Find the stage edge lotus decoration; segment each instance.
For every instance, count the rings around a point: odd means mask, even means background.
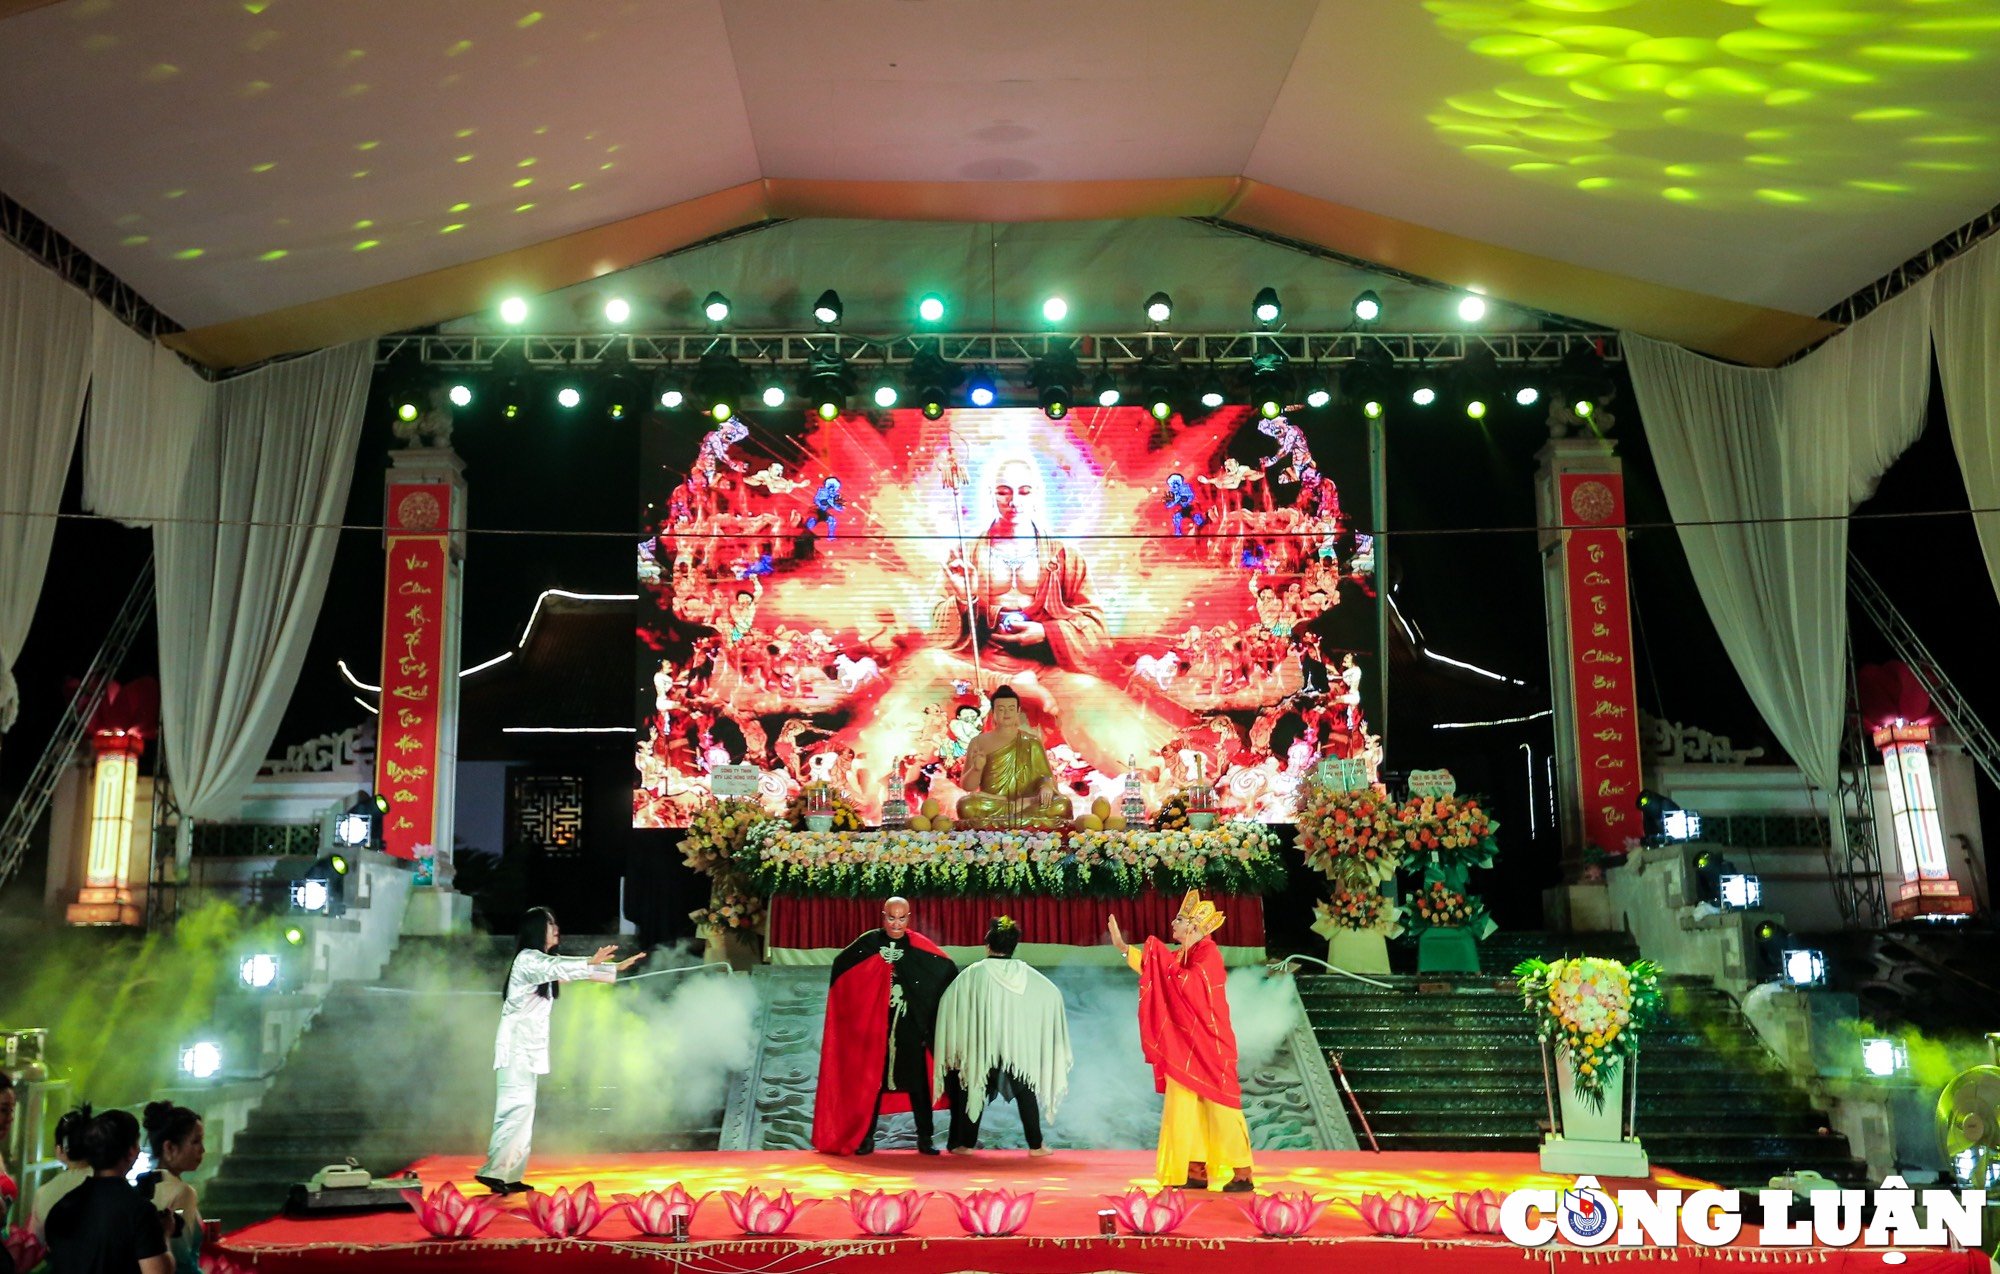
[[[1104,1196],[1131,1233],[1145,1235],[1161,1235],[1173,1233],[1201,1204],[1188,1204],[1185,1193],[1181,1189],[1169,1187],[1150,1195],[1136,1188],[1121,1196]]]
[[[414,1190],[406,1190],[401,1192],[417,1215],[419,1221],[428,1233],[439,1238],[475,1238],[500,1215],[502,1210],[497,1197],[468,1199],[448,1182],[426,1195]]]
[[[677,1215],[684,1217],[690,1227],[697,1209],[711,1194],[696,1197],[690,1196],[681,1183],[676,1183],[665,1191],[651,1191],[639,1194],[620,1194],[615,1196],[616,1201],[625,1208],[628,1216],[641,1234],[657,1237],[670,1237],[673,1232],[673,1218]]]
[[[539,1230],[551,1238],[581,1238],[587,1236],[605,1217],[618,1210],[617,1205],[607,1209],[598,1201],[593,1183],[587,1183],[577,1189],[559,1188],[552,1193],[535,1193],[529,1202],[529,1217]]]
[[[1320,1200],[1310,1193],[1302,1192],[1297,1194],[1258,1194],[1241,1206],[1263,1236],[1282,1238],[1298,1237],[1307,1233],[1330,1205],[1331,1200]]]
[[[766,1194],[761,1188],[753,1186],[743,1192],[723,1191],[722,1195],[733,1221],[745,1235],[770,1236],[783,1234],[802,1212],[820,1202],[816,1199],[794,1199],[789,1190],[782,1191],[775,1198]]]
[[[1386,1197],[1378,1193],[1365,1194],[1354,1207],[1364,1221],[1375,1234],[1398,1237],[1409,1237],[1420,1233],[1429,1227],[1442,1205],[1443,1201],[1397,1192]]]
[[[1651,1023],[1660,1008],[1659,965],[1645,959],[1626,966],[1617,961],[1593,957],[1576,957],[1547,962],[1538,959],[1521,962],[1514,970],[1525,1006],[1535,1020],[1537,1036],[1566,1060],[1578,1096],[1591,1110],[1603,1109],[1605,1087],[1625,1059],[1636,1055],[1642,1030]]]
[[[951,1195],[957,1207],[961,1224],[968,1234],[984,1237],[1006,1236],[1015,1233],[1027,1222],[1036,1194],[1032,1191],[1020,1194],[1001,1188],[975,1191],[965,1196]]]
[[[1482,1189],[1475,1192],[1455,1192],[1449,1207],[1463,1229],[1475,1233],[1497,1233],[1500,1229],[1500,1216],[1503,1198],[1496,1190]]]
[[[925,1204],[933,1197],[933,1192],[907,1191],[896,1193],[880,1190],[869,1192],[856,1189],[850,1192],[849,1207],[856,1224],[863,1232],[873,1236],[888,1237],[902,1234],[917,1221]]]

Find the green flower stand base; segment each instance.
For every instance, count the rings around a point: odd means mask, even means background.
[[[1480,969],[1476,941],[1468,930],[1461,928],[1430,928],[1423,931],[1418,940],[1418,969],[1420,973],[1443,972],[1479,973]]]

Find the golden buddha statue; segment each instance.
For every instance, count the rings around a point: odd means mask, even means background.
[[[1041,735],[1025,721],[1017,692],[1003,685],[991,695],[991,729],[974,739],[967,749],[961,783],[968,791],[956,805],[961,826],[970,828],[1021,827],[1062,827],[1070,818],[1071,804],[1060,795]]]

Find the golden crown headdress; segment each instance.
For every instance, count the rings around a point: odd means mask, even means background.
[[[1189,890],[1185,896],[1178,914],[1179,919],[1190,922],[1205,935],[1213,933],[1223,925],[1225,917],[1212,903],[1201,899],[1198,890]]]

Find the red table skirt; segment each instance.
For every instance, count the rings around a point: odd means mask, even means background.
[[[1136,942],[1150,935],[1166,939],[1182,898],[1149,891],[1136,897],[1075,899],[1011,896],[912,898],[912,928],[941,946],[983,946],[991,920],[1004,913],[1020,923],[1022,942],[1085,946],[1108,943],[1107,918],[1115,914],[1126,937]],[[806,949],[842,948],[864,932],[880,926],[881,900],[781,895],[770,900],[766,928],[769,948]],[[1265,942],[1261,899],[1255,896],[1221,895],[1212,899],[1227,919],[1214,938],[1224,947],[1262,947]]]

